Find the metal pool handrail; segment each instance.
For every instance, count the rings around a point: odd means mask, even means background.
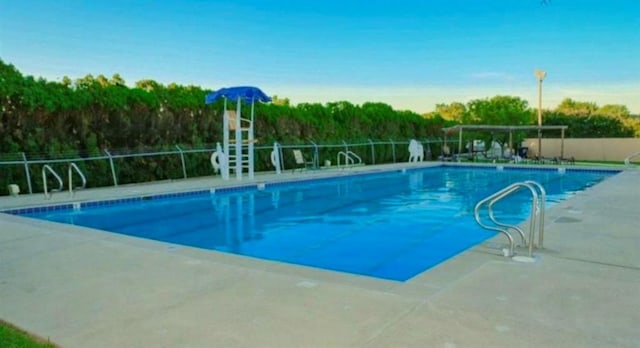
[[[352,164],[356,164],[357,165],[362,164],[362,160],[360,156],[359,156],[355,153],[352,151],[347,151],[347,156],[352,159]],[[355,163],[354,159],[358,160],[357,161],[357,163]]]
[[[72,175],[74,170],[78,175],[81,179],[82,183],[82,185],[78,187],[75,188],[78,189],[84,189],[86,186],[87,181],[85,176],[76,164],[72,162],[69,166],[68,169],[68,176],[69,196],[73,196],[74,192]]]
[[[341,166],[341,162],[340,160],[342,155],[345,159],[345,166],[347,166],[350,164],[354,165],[358,164],[358,165],[362,163],[362,160],[358,155],[351,151],[339,151],[337,155],[337,166],[339,167]],[[355,160],[359,161],[356,164]]]
[[[631,166],[631,159],[635,158],[636,157],[640,157],[640,152],[636,152],[636,153],[630,155],[624,159],[624,162],[626,166]]]
[[[546,191],[542,185],[535,181],[528,180],[524,183],[532,185],[538,190],[539,198],[539,202],[537,211],[538,217],[538,243],[537,248],[543,248],[544,230],[545,211],[546,201]]]
[[[349,158],[346,153],[347,152],[341,151],[337,153],[337,167],[340,167],[341,165],[341,156],[345,158],[345,165],[346,167],[349,163]]]
[[[509,239],[509,248],[508,253],[504,256],[513,256],[515,245],[513,238],[509,232],[510,229],[516,230],[520,235],[524,246],[528,246],[529,257],[533,257],[533,248],[536,223],[538,224],[539,232],[539,247],[542,247],[544,228],[544,207],[546,199],[546,192],[542,186],[538,183],[533,181],[525,181],[512,184],[478,202],[475,207],[474,214],[477,223],[482,227],[486,229],[503,233]],[[516,226],[503,223],[496,220],[493,210],[493,205],[499,201],[518,191],[521,187],[529,189],[532,195],[532,206],[529,227],[529,241],[527,243],[523,230]],[[485,205],[487,205],[489,219],[496,226],[493,226],[483,223],[480,214],[480,209]]]
[[[61,178],[52,168],[52,167],[47,164],[43,166],[42,171],[43,186],[44,190],[45,199],[50,199],[52,195],[48,191],[46,174],[47,171],[52,174],[59,184],[59,188],[57,189],[52,189],[51,192],[62,191],[63,187],[63,182]]]

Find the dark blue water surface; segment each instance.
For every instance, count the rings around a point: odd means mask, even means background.
[[[614,174],[606,171],[574,171],[540,170],[481,168],[437,167],[403,172],[399,171],[266,186],[265,190],[246,190],[239,192],[219,193],[167,198],[158,198],[120,204],[50,212],[25,214],[32,217],[104,230],[144,238],[266,259],[393,280],[404,281],[491,237],[495,233],[478,228],[473,216],[474,205],[480,200],[513,182],[535,180],[544,186],[548,194],[547,207]],[[495,205],[496,215],[512,223],[519,223],[527,218],[531,208],[531,194],[525,189]]]

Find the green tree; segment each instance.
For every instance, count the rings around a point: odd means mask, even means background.
[[[62,85],[69,87],[73,85],[73,82],[70,77],[66,76],[65,75],[62,79]]]
[[[598,109],[597,103],[575,101],[570,98],[564,98],[554,111],[560,113],[567,115],[574,116],[587,116],[595,113]]]
[[[96,81],[92,74],[87,74],[82,78],[76,79],[75,82],[75,86],[78,88],[88,88],[92,86]]]
[[[137,81],[135,84],[136,87],[147,91],[152,91],[158,89],[159,87],[163,87],[161,85],[155,81],[151,79],[145,79],[143,80]]]
[[[467,105],[468,112],[462,115],[462,123],[467,124],[507,125],[527,125],[532,124],[533,118],[533,114],[532,110],[528,108],[528,102],[518,97],[508,96],[496,96],[490,99],[479,99],[470,101]]]
[[[126,85],[125,81],[121,76],[120,74],[116,73],[114,75],[113,73],[111,80],[109,80],[109,83],[112,85],[124,86]]]
[[[626,106],[622,105],[614,104],[608,104],[600,107],[596,110],[595,114],[605,116],[617,118],[621,119],[625,119],[630,118],[631,114],[629,110]]]
[[[441,103],[443,104],[436,104],[435,113],[440,116],[445,120],[460,122],[464,119],[465,115],[467,112],[467,107],[463,103],[457,102],[453,102],[449,104]]]
[[[108,78],[107,78],[103,75],[101,74],[97,76],[95,80],[100,86],[105,87],[111,85],[111,84]]]
[[[276,95],[275,94],[272,98],[272,104],[279,105],[288,106],[290,105],[290,101],[289,98],[280,98]]]
[[[543,116],[546,125],[566,125],[568,128],[565,134],[567,137],[578,138],[592,138],[615,137],[633,137],[635,132],[634,128],[627,125],[620,119],[601,115],[567,115],[562,113],[551,111],[546,111]],[[549,133],[549,136],[560,136]]]
[[[640,137],[640,118],[632,117],[631,113],[627,107],[623,105],[613,104],[608,104],[599,108],[596,112],[599,116],[600,115],[613,118],[620,120],[625,126],[634,129],[634,136]]]

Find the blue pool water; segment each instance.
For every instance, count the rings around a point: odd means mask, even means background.
[[[22,214],[32,217],[104,230],[133,236],[254,257],[393,280],[404,281],[495,235],[478,227],[473,216],[474,205],[481,199],[514,182],[533,179],[544,186],[548,194],[547,207],[614,174],[606,171],[576,171],[538,170],[449,167],[436,167],[403,172],[399,171],[272,185],[264,187],[213,193],[207,191],[176,197],[154,197],[115,204]],[[495,205],[496,215],[515,223],[523,222],[530,212],[531,193],[521,192]]]

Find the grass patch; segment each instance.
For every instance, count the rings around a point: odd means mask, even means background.
[[[575,163],[576,165],[591,166],[596,166],[615,167],[626,167],[626,166],[623,162],[617,161],[576,161]]]
[[[576,161],[576,162],[588,164],[592,164],[611,165],[617,165],[624,164],[624,162],[622,161],[603,161],[585,160],[579,160],[581,161]]]
[[[49,341],[28,333],[0,319],[0,347],[5,348],[58,348],[58,346]]]

